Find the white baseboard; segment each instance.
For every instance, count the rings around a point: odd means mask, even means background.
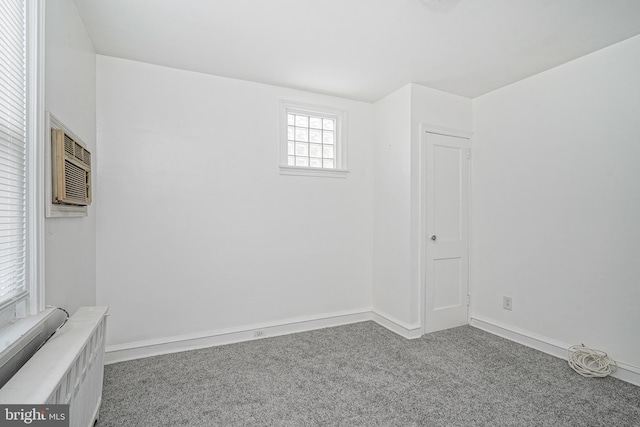
[[[198,333],[148,340],[106,346],[105,364],[110,364],[130,360],[178,352],[210,347],[307,331],[373,320],[371,309],[348,311],[314,316],[310,316],[274,322],[255,324]]]
[[[514,327],[502,324],[491,319],[476,316],[471,318],[470,325],[485,331],[524,345],[562,359],[566,360],[566,352],[570,345]],[[640,386],[640,368],[626,363],[616,361],[617,368],[610,376]]]
[[[385,313],[371,311],[371,309],[364,309],[284,320],[279,322],[263,323],[191,334],[155,339],[139,341],[107,346],[105,354],[105,364],[109,364],[159,355],[229,344],[331,327],[373,320],[380,325],[401,336],[408,339],[419,338],[422,334],[420,325],[409,325],[390,316]]]
[[[415,339],[422,336],[422,330],[419,324],[409,325],[382,312],[365,309],[314,316],[310,316],[276,322],[256,324],[239,327],[151,340],[147,340],[107,346],[105,356],[105,364],[109,364],[141,358],[259,339],[373,320],[378,324],[407,339]],[[565,360],[568,344],[497,322],[491,319],[476,316],[470,319],[470,325],[485,331],[524,345]],[[617,369],[612,376],[640,387],[640,368],[616,360]]]
[[[422,330],[419,324],[410,325],[395,318],[379,310],[372,311],[372,320],[373,320],[380,325],[401,336],[408,339],[415,339],[422,336]]]

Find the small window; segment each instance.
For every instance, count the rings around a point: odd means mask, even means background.
[[[346,166],[346,112],[342,110],[283,101],[281,111],[280,174],[295,175],[341,177],[346,177],[347,173]]]

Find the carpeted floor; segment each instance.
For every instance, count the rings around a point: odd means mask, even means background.
[[[640,426],[640,388],[613,378],[586,379],[573,372],[564,361],[468,326],[430,334],[415,340],[405,340],[371,321],[356,324],[114,364],[105,367],[105,380],[99,427],[124,426],[403,426]]]

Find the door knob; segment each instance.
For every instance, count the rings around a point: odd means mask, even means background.
[[[436,235],[432,235],[431,238],[431,240],[435,241],[437,240],[437,236]]]

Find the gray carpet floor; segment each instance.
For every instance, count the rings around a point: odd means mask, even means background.
[[[371,321],[357,324],[106,365],[103,399],[98,426],[403,426],[640,426],[640,388],[613,378],[587,379],[575,374],[564,361],[468,326],[430,334],[415,340],[405,340]]]

